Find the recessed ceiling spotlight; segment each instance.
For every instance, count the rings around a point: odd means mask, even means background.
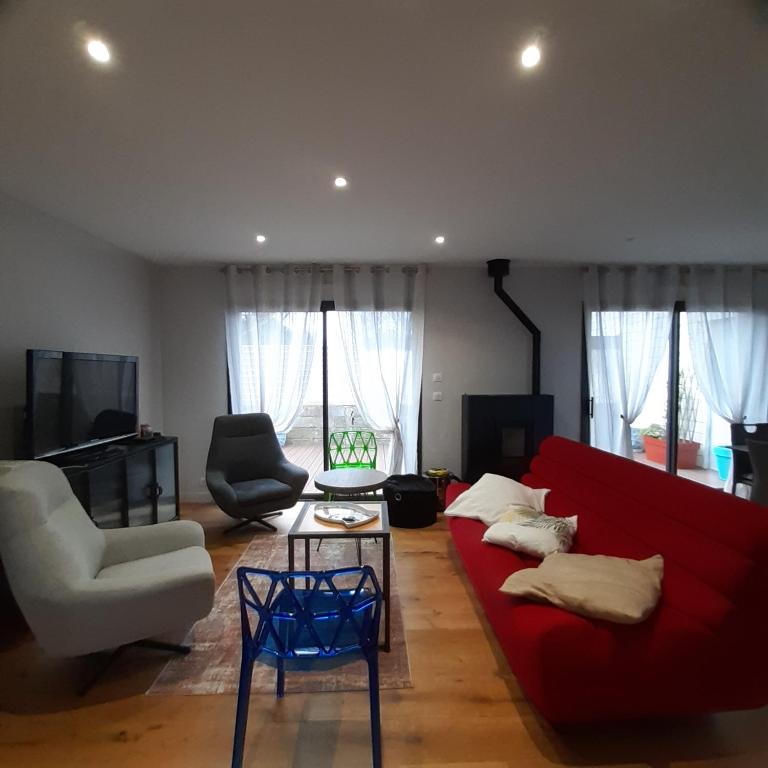
[[[538,45],[532,44],[526,47],[522,52],[520,60],[523,67],[529,69],[536,67],[540,63],[541,57],[541,51]]]
[[[439,235],[434,238],[434,242],[439,245],[443,245],[446,239],[444,235]]]
[[[107,63],[111,60],[111,53],[109,48],[101,39],[92,39],[87,42],[86,47],[87,52],[92,59],[102,64]]]
[[[339,176],[334,179],[334,186],[339,189],[347,188],[348,182],[346,178],[342,176]]]
[[[263,234],[257,234],[254,239],[257,244],[263,244],[267,241],[267,237]]]

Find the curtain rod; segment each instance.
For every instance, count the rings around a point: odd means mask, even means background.
[[[690,273],[691,268],[713,270],[719,268],[723,268],[727,270],[735,270],[747,268],[751,268],[759,272],[768,272],[768,266],[764,265],[748,264],[704,264],[682,265],[646,264],[597,264],[589,266],[582,266],[580,271],[585,272],[595,266],[598,270],[617,269],[629,271],[644,267],[652,269],[667,269],[671,267],[676,267],[683,273]]]
[[[305,272],[309,272],[315,270],[322,274],[334,272],[334,265],[265,265],[265,270],[267,273],[278,272],[284,273],[290,270],[296,273]],[[388,273],[397,268],[384,265],[370,265],[369,269],[373,273],[383,272]],[[340,265],[345,273],[358,273],[366,267],[358,265]],[[419,270],[419,266],[415,265],[403,265],[400,270],[406,274],[416,274]],[[236,266],[236,272],[241,273],[254,272],[259,266]],[[218,271],[222,273],[226,273],[229,267],[222,267]]]

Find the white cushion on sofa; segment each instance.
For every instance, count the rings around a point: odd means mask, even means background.
[[[445,515],[479,519],[487,525],[493,525],[514,507],[524,507],[532,509],[535,513],[540,514],[544,511],[545,498],[549,489],[533,489],[512,479],[494,474],[486,473],[470,488],[459,496],[445,511]]]
[[[517,523],[499,522],[491,525],[484,534],[483,541],[501,546],[536,557],[543,558],[553,553],[566,552],[570,549],[577,526],[577,517],[554,517],[546,515],[541,515],[533,519]]]
[[[526,568],[511,574],[500,588],[502,593],[549,603],[582,616],[625,624],[634,624],[645,620],[654,610],[660,598],[664,564],[663,557],[659,555],[640,561],[610,556],[556,553],[546,558],[538,568]]]

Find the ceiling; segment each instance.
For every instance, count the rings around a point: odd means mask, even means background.
[[[177,0],[0,0],[0,190],[114,243],[160,262],[318,261],[471,262],[500,257],[537,262],[767,262],[768,258],[768,24],[754,0]],[[82,53],[87,35],[101,36],[112,46],[113,62],[101,68]],[[539,68],[526,72],[518,65],[520,50],[537,37],[544,54]],[[349,188],[337,192],[331,183],[338,173],[349,177]],[[257,231],[269,236],[262,247],[253,242]],[[444,233],[445,246],[432,242]]]

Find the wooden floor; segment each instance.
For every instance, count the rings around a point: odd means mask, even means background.
[[[768,710],[670,722],[596,726],[557,733],[540,720],[525,700],[476,611],[474,598],[461,572],[442,521],[431,529],[395,531],[396,562],[414,684],[413,689],[382,691],[384,762],[388,768],[451,766],[455,768],[541,768],[549,766],[609,766],[619,768],[766,768],[768,764]],[[75,768],[122,768],[126,766],[162,766],[166,768],[216,768],[229,764],[235,696],[146,697],[144,693],[162,667],[163,657],[146,650],[127,653],[102,683],[82,700],[72,692],[87,669],[88,660],[57,661],[45,658],[25,632],[3,626],[0,659],[0,766]],[[253,696],[245,765],[262,768],[363,768],[369,764],[367,693],[293,694],[278,702],[270,695]],[[184,516],[200,520],[206,527],[208,543],[219,582],[235,563],[253,533],[223,537],[221,532],[231,521],[211,506],[186,507]],[[293,512],[278,519],[282,530],[289,528]]]
[[[314,483],[314,478],[324,469],[323,462],[323,450],[322,445],[300,445],[287,443],[282,447],[287,460],[308,471],[309,478],[304,489],[304,493],[310,494],[319,492]]]
[[[707,469],[698,467],[693,469],[678,469],[677,474],[682,477],[721,491],[726,483],[719,478],[718,472],[713,469]],[[635,461],[660,470],[664,471],[665,467],[647,459],[644,453],[640,452],[636,452],[633,457]]]

